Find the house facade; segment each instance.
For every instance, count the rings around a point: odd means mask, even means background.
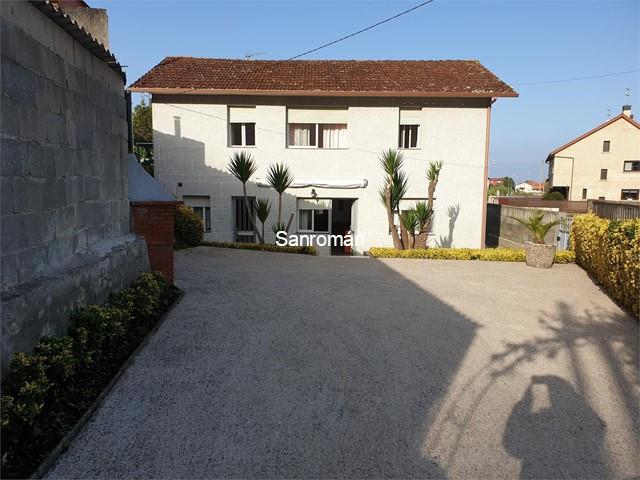
[[[527,180],[523,182],[516,185],[515,188],[516,191],[526,193],[539,193],[543,192],[544,188],[544,184],[540,182],[537,182],[533,180]]]
[[[372,246],[393,245],[379,191],[385,178],[378,159],[384,150],[398,147],[405,157],[404,170],[410,182],[401,207],[406,210],[427,197],[426,169],[430,161],[442,161],[443,165],[435,197],[434,227],[429,242],[433,246],[481,247],[483,237],[491,104],[496,97],[518,95],[508,86],[476,61],[247,61],[168,57],[131,86],[131,91],[152,93],[155,176],[169,191],[192,208],[205,220],[205,239],[227,241],[254,241],[242,201],[242,185],[226,170],[231,155],[242,150],[251,154],[259,168],[247,186],[249,197],[271,199],[271,215],[265,227],[267,242],[276,240],[270,227],[277,222],[277,195],[265,182],[269,165],[282,161],[292,170],[295,181],[283,196],[282,221],[291,224],[289,232],[319,237],[341,235],[350,229],[356,237],[355,253],[362,253]],[[331,249],[318,243],[321,253],[331,253]]]
[[[640,123],[634,120],[631,111],[631,106],[623,106],[622,113],[568,143],[549,153],[546,161],[549,165],[549,184],[552,190],[561,192],[567,200],[577,201],[590,199],[611,200],[640,200]]]

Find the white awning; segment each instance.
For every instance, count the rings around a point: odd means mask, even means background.
[[[346,189],[366,188],[368,184],[368,179],[351,179],[339,180],[317,179],[297,179],[291,184],[290,188],[306,188],[310,187],[321,188]],[[264,179],[258,178],[254,182],[261,187],[269,187],[269,185]]]
[[[303,109],[301,108],[288,108],[288,123],[310,123],[333,124],[344,124],[348,123],[348,109],[344,108],[339,109],[333,108]]]

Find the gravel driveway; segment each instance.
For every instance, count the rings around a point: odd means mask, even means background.
[[[187,292],[69,450],[49,473],[49,478],[291,478],[380,477],[489,478],[630,478],[638,475],[638,322],[622,311],[575,265],[558,265],[550,270],[536,270],[517,263],[469,262],[316,257],[201,247],[177,252],[177,284]]]

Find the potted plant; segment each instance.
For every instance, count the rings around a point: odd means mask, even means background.
[[[519,218],[511,217],[526,227],[532,235],[534,241],[530,242],[525,242],[525,249],[526,265],[539,268],[549,268],[553,265],[556,249],[556,245],[545,243],[545,237],[549,230],[561,221],[557,220],[546,223],[543,222],[544,212],[538,211],[531,215],[530,219],[524,220]]]

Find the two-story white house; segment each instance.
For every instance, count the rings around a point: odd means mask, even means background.
[[[393,245],[379,191],[385,178],[378,159],[386,148],[401,149],[410,186],[400,208],[406,209],[427,197],[426,169],[430,161],[442,161],[443,165],[434,201],[434,223],[429,242],[432,246],[482,247],[484,235],[491,104],[499,97],[514,97],[518,94],[477,61],[257,61],[179,57],[168,57],[131,85],[130,91],[152,93],[155,176],[165,187],[204,218],[206,240],[254,241],[243,203],[241,184],[226,170],[230,156],[241,149],[251,153],[259,169],[247,186],[250,199],[267,198],[272,201],[272,214],[267,224],[267,242],[276,240],[270,229],[277,220],[277,193],[264,185],[269,165],[280,161],[288,165],[296,180],[283,197],[283,222],[291,222],[290,233],[311,233],[319,237],[351,230],[357,237],[356,254],[375,246]],[[322,254],[331,250],[320,247]]]

